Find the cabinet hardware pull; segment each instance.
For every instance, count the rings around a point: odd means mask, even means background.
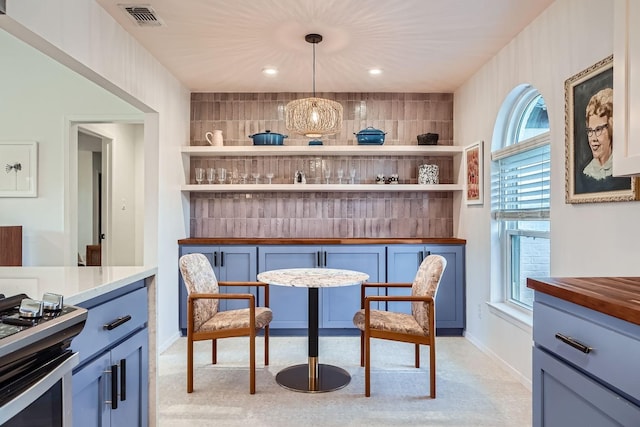
[[[584,353],[587,354],[591,352],[592,348],[586,345],[579,342],[571,337],[569,337],[559,333],[555,333],[555,338]]]
[[[217,252],[214,252],[213,255],[213,266],[216,267],[218,266],[217,259]]]
[[[111,368],[111,408],[114,410],[118,408],[117,398],[117,386],[118,370],[118,366],[116,365],[112,365]]]
[[[121,359],[120,362],[120,390],[121,388],[120,396],[120,400],[125,402],[126,398],[126,359]]]
[[[131,315],[125,315],[127,316],[122,316],[118,318],[112,322],[104,325],[104,329],[108,330],[112,330],[131,320]]]
[[[321,263],[321,255],[319,250],[317,253],[317,267],[321,267],[322,266]]]
[[[424,251],[419,251],[419,264],[421,264],[424,259]]]
[[[224,267],[224,252],[221,251],[220,254],[220,267]]]
[[[327,253],[328,252],[324,251],[324,262],[323,267],[326,267],[327,265]]]

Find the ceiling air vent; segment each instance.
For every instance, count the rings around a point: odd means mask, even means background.
[[[140,26],[147,27],[151,26],[154,27],[163,25],[163,23],[156,15],[155,11],[148,5],[119,5],[130,17],[136,24]]]

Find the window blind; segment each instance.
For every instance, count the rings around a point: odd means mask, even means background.
[[[511,145],[492,153],[492,159],[495,163],[492,172],[491,196],[492,202],[492,215],[494,219],[511,220],[536,220],[549,218],[550,198],[550,155],[549,132],[516,144]]]

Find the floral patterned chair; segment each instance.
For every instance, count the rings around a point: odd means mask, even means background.
[[[445,258],[439,255],[429,255],[422,262],[413,283],[362,283],[361,288],[361,309],[355,315],[353,319],[354,325],[361,330],[361,366],[365,366],[365,396],[370,397],[370,338],[377,338],[411,343],[415,344],[415,367],[420,368],[420,344],[430,346],[430,397],[435,399],[436,393],[435,362],[435,300],[439,284],[447,263]],[[371,302],[404,301],[411,302],[411,314],[371,309]],[[382,288],[391,287],[402,288],[411,288],[411,296],[365,296],[366,288]]]
[[[231,337],[250,336],[250,394],[255,394],[255,343],[256,331],[264,328],[264,364],[268,366],[268,358],[269,324],[272,319],[272,312],[269,306],[269,288],[267,284],[256,282],[218,282],[209,261],[203,254],[195,253],[182,256],[179,261],[180,270],[188,292],[187,313],[187,392],[191,393],[193,389],[193,341],[212,340],[212,364],[217,364],[217,339]],[[256,307],[255,295],[247,293],[219,293],[219,286],[260,286],[265,288],[265,307]],[[223,311],[218,311],[220,299],[245,299],[248,303],[248,308]]]

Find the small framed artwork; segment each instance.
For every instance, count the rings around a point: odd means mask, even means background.
[[[464,150],[465,180],[465,197],[467,205],[483,204],[483,141],[481,140],[467,146]]]
[[[0,197],[37,197],[37,142],[0,142]]]
[[[638,179],[634,178],[614,176],[612,147],[614,143],[613,124],[614,117],[613,108],[613,56],[611,55],[565,81],[565,181],[566,185],[565,202],[570,203],[612,202],[638,200]]]

